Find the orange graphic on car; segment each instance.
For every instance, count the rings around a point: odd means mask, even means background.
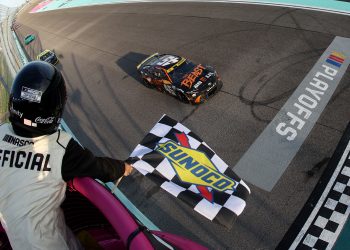
[[[200,64],[196,66],[192,72],[187,75],[185,79],[182,80],[181,85],[183,85],[187,87],[187,88],[191,88],[197,77],[198,77],[202,74],[204,69],[206,69]]]

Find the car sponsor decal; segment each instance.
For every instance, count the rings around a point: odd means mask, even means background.
[[[181,85],[185,86],[190,89],[195,81],[197,77],[201,76],[202,73],[205,68],[200,64],[196,66],[191,73],[187,74],[185,78],[182,80]]]
[[[174,90],[172,85],[168,83],[165,82],[163,86],[165,90],[166,91],[170,94],[174,96],[176,96],[176,94]],[[165,79],[164,81],[166,81]]]
[[[168,69],[167,68],[167,73],[170,73],[171,72],[177,67],[184,63],[186,60],[187,59],[183,58],[181,60],[174,65]]]
[[[179,57],[170,55],[166,56],[165,56],[156,63],[156,65],[164,67],[169,65],[177,63],[179,61]]]
[[[203,83],[202,81],[198,81],[194,86],[195,90],[196,89]]]

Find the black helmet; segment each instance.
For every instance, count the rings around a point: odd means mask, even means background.
[[[10,121],[16,134],[28,137],[30,137],[53,133],[57,131],[64,108],[66,100],[66,90],[64,78],[60,72],[52,65],[48,63],[40,61],[35,61],[27,64],[20,70],[14,80],[10,94],[9,103]]]

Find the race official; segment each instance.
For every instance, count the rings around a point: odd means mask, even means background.
[[[105,157],[96,157],[87,149],[82,147],[67,133],[58,129],[66,101],[66,91],[65,82],[61,74],[55,67],[48,63],[36,61],[25,65],[16,76],[10,94],[9,103],[10,123],[0,124],[0,221],[5,230],[13,250],[34,249],[50,250],[75,249],[82,249],[80,244],[66,224],[60,205],[65,200],[66,182],[76,177],[90,177],[99,179],[105,182],[118,180],[120,177],[129,175],[133,170],[132,166],[123,161]]]

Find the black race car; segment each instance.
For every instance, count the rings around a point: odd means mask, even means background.
[[[182,57],[169,54],[161,54],[155,53],[144,60],[137,66],[137,70],[141,75],[144,85],[151,88],[157,88],[159,91],[166,92],[178,98],[182,101],[197,104],[204,102],[210,96],[216,92],[222,87],[222,83],[216,71],[210,66],[205,66],[201,64],[196,64]]]

